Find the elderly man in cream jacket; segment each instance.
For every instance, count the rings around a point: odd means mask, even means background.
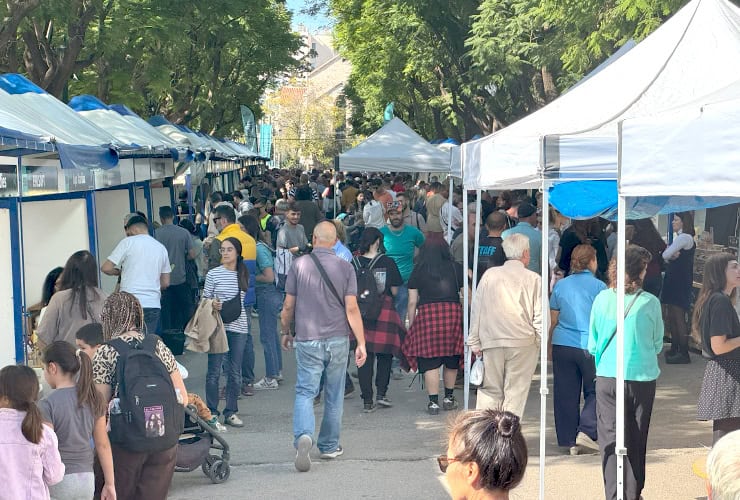
[[[529,239],[524,234],[512,234],[502,242],[507,261],[501,266],[488,269],[484,274],[474,296],[468,344],[477,357],[482,354],[484,365],[484,382],[477,392],[477,409],[494,408],[512,412],[521,417],[524,411],[532,377],[537,365],[542,328],[541,317],[541,277],[527,268],[530,258]]]

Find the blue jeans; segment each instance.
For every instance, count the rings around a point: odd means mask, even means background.
[[[394,298],[394,307],[399,315],[401,319],[402,324],[405,323],[406,318],[407,314],[408,304],[408,287],[406,283],[402,284],[404,285],[398,286],[396,294]]]
[[[248,329],[249,333],[247,333],[241,363],[241,368],[242,384],[252,384],[255,379],[254,371],[255,361],[255,357],[252,334],[251,333],[252,329],[251,306],[246,308],[246,312],[248,321]]]
[[[223,413],[226,418],[238,412],[237,399],[241,390],[242,377],[241,373],[242,359],[249,334],[242,334],[226,331],[229,348],[229,352],[220,354],[208,354],[208,365],[206,379],[206,404],[214,415],[218,415],[219,391],[219,380],[222,367],[225,360],[227,373],[226,398],[226,405]]]
[[[259,314],[260,341],[262,345],[265,359],[265,373],[268,378],[276,378],[281,370],[282,360],[277,327],[278,316],[283,302],[282,295],[274,285],[256,287],[256,295]]]
[[[307,435],[313,439],[315,431],[315,419],[313,405],[313,400],[318,394],[321,377],[325,372],[324,397],[324,414],[317,442],[317,446],[321,453],[333,452],[338,447],[343,412],[344,384],[347,357],[349,352],[349,338],[344,336],[320,340],[295,342],[297,369],[296,394],[294,408],[293,426],[295,447],[300,436]]]
[[[144,320],[146,328],[146,334],[159,334],[159,324],[161,313],[161,308],[143,308],[144,316]]]

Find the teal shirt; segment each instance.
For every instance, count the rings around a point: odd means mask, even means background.
[[[530,252],[530,261],[527,268],[532,271],[541,274],[541,261],[542,235],[540,231],[527,222],[519,222],[517,225],[510,229],[505,230],[501,236],[504,241],[509,235],[518,233],[527,236],[529,240]]]
[[[383,243],[386,250],[386,255],[393,259],[398,268],[404,283],[407,282],[413,269],[413,264],[415,249],[423,244],[425,240],[423,233],[417,228],[412,226],[404,225],[401,231],[397,232],[387,226],[380,229],[384,237]]]
[[[256,274],[261,274],[266,268],[274,268],[274,258],[270,249],[265,244],[260,241],[257,244],[256,264],[257,270]],[[265,283],[256,281],[256,287],[272,286],[274,283]]]
[[[624,357],[624,370],[625,380],[636,381],[652,381],[657,379],[660,373],[657,356],[661,351],[663,344],[664,327],[660,302],[653,294],[643,292],[636,300],[625,320]],[[604,350],[606,344],[616,328],[616,293],[614,289],[608,289],[599,293],[593,303],[590,319],[588,351],[595,356],[597,376],[616,378],[616,336],[611,342],[609,346]],[[625,295],[625,311],[633,300],[635,295]]]

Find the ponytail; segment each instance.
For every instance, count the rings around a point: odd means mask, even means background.
[[[37,444],[41,441],[43,430],[42,415],[35,402],[39,394],[39,383],[35,371],[27,366],[19,365],[10,365],[0,369],[0,397],[5,398],[8,402],[9,407],[18,411],[27,412],[22,422],[22,434],[30,443]]]
[[[20,405],[25,407],[26,414],[22,422],[22,434],[28,441],[34,444],[38,444],[41,439],[43,431],[42,415],[38,407],[35,402],[28,402],[24,405]]]
[[[76,383],[78,404],[80,408],[88,406],[96,418],[104,415],[104,403],[94,384],[92,369],[92,362],[86,353],[73,347],[69,343],[62,341],[54,341],[43,353],[43,364],[54,363],[65,374],[72,376],[79,375]]]

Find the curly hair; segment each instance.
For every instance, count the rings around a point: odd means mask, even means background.
[[[646,268],[652,257],[649,251],[644,248],[637,245],[628,245],[625,251],[625,268],[627,280],[625,286],[625,293],[630,294],[634,293],[642,287],[643,281],[641,274]],[[616,289],[617,285],[617,261],[614,257],[609,264],[609,286]]]
[[[117,292],[110,295],[104,303],[101,315],[101,322],[103,326],[103,336],[106,341],[113,339],[128,331],[133,331],[144,332],[145,326],[143,309],[138,299],[133,295],[127,292]]]

